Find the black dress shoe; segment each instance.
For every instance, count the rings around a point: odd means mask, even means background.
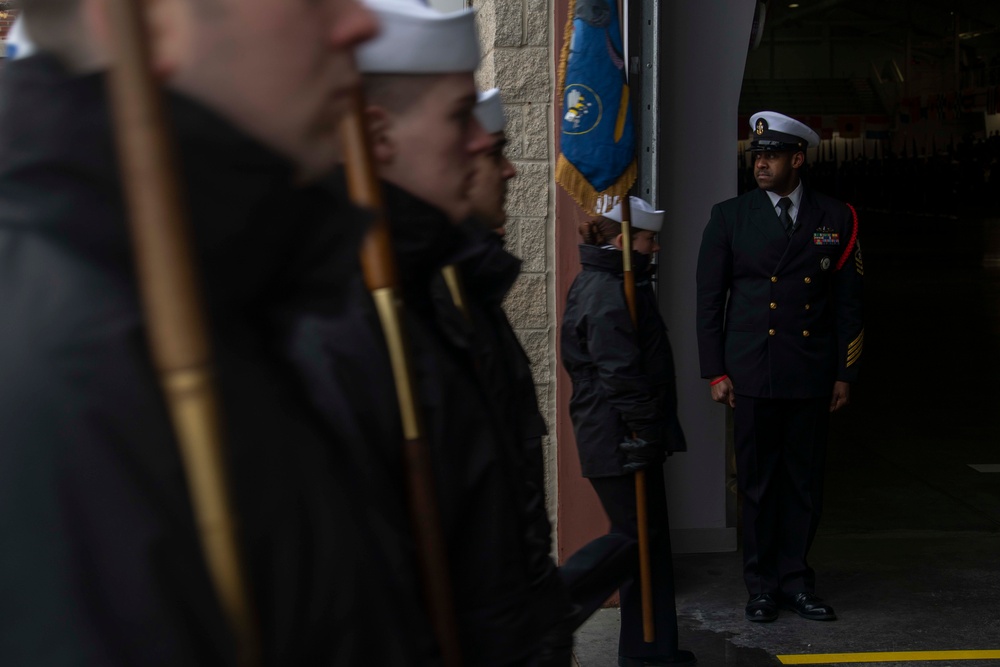
[[[657,656],[633,657],[619,656],[618,661],[619,667],[635,667],[688,666],[697,664],[697,658],[692,652],[684,650],[678,650],[671,656]]]
[[[833,608],[813,593],[803,592],[792,596],[785,596],[782,602],[782,606],[787,609],[794,611],[803,618],[811,620],[819,620],[826,621],[838,619]]]
[[[745,610],[745,617],[748,621],[757,622],[772,622],[778,618],[778,606],[771,594],[767,593],[760,593],[750,597]]]

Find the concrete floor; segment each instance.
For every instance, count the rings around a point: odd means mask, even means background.
[[[752,624],[742,619],[745,600],[739,553],[678,555],[674,560],[682,647],[695,651],[704,667],[779,665],[778,655],[941,650],[1000,650],[1000,355],[1000,220],[897,219],[871,215],[862,217],[866,279],[866,343],[863,379],[854,389],[850,411],[834,420],[828,462],[825,514],[810,560],[817,572],[817,592],[834,606],[841,620],[827,623],[806,621],[787,611],[773,624]],[[614,667],[617,654],[618,611],[602,610],[578,632],[576,654],[580,667]],[[857,665],[924,665],[970,667],[1000,664],[996,659],[853,663]],[[992,464],[998,472],[979,472],[969,464]]]

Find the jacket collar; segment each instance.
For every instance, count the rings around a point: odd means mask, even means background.
[[[444,266],[454,264],[460,267],[466,290],[488,303],[499,304],[515,282],[520,272],[521,261],[503,249],[502,238],[472,218],[456,225],[444,212],[418,197],[391,183],[382,181],[385,211],[396,256],[402,287],[407,303],[419,307],[429,307],[431,294],[430,285]]]
[[[788,238],[780,223],[776,212],[766,191],[758,187],[751,195],[749,220],[758,230],[762,234],[768,239],[769,243],[782,246],[787,245]]]
[[[170,92],[165,98],[176,146],[182,192],[189,215],[191,233],[210,302],[252,301],[279,279],[292,279],[288,271],[316,267],[294,261],[333,263],[328,254],[321,258],[315,248],[346,248],[353,254],[365,225],[345,224],[342,217],[359,215],[326,186],[297,187],[292,165],[197,102]],[[56,58],[42,54],[7,64],[0,89],[0,227],[43,235],[131,280],[132,264],[121,186],[103,73],[80,76],[69,73]]]
[[[383,180],[386,212],[403,288],[409,302],[426,302],[429,296],[429,283],[445,265],[459,263],[469,258],[471,253],[466,234],[448,218],[444,212],[409,192]]]
[[[485,301],[498,306],[512,287],[520,273],[522,264],[521,260],[505,250],[503,239],[491,229],[485,227],[478,221],[471,219],[460,225],[467,238],[469,257],[461,262],[462,273],[467,291],[478,296]]]
[[[609,249],[587,244],[580,244],[579,249],[582,267],[584,271],[594,271],[611,273],[619,276],[623,276],[623,252],[617,249]],[[652,256],[643,254],[633,251],[632,256],[633,273],[641,280],[649,275],[653,267],[651,263]]]
[[[775,271],[779,270],[808,245],[816,229],[823,224],[824,212],[818,205],[811,189],[803,182],[799,211],[796,223],[796,230],[791,239],[787,237],[778,220],[777,215],[766,192],[758,188],[751,195],[748,218],[749,222],[768,240],[768,247],[774,249],[777,261]]]
[[[824,212],[816,203],[814,194],[808,188],[804,187],[795,232],[787,243],[786,249],[776,270],[780,270],[794,257],[803,251],[810,243],[815,231],[822,223],[824,216]]]

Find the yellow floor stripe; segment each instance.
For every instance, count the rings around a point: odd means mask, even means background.
[[[780,655],[776,656],[782,664],[788,665],[799,664],[858,663],[934,661],[951,660],[984,660],[995,659],[1000,660],[1000,650],[953,650],[949,651],[924,651],[849,653]]]

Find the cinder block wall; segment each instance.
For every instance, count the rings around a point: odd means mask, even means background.
[[[555,157],[551,125],[554,72],[552,53],[552,0],[473,0],[472,4],[478,11],[477,18],[484,59],[476,78],[480,89],[500,87],[507,115],[508,155],[518,169],[518,176],[510,182],[507,201],[507,248],[524,261],[522,275],[508,297],[505,308],[531,361],[539,400],[551,434],[545,444],[549,509],[554,523],[557,485],[555,459],[554,417],[555,401],[555,367],[554,206],[552,171]]]

